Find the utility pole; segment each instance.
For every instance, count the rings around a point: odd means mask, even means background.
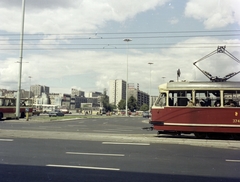
[[[25,9],[25,0],[22,0],[22,23],[20,39],[20,55],[19,68],[19,72],[18,89],[17,95],[16,110],[16,114],[15,114],[17,119],[19,118],[20,108],[21,92],[21,85],[22,69],[22,65],[23,49],[23,45],[24,29],[24,25]]]

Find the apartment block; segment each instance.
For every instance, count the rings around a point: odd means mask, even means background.
[[[126,81],[119,79],[115,80],[110,80],[109,85],[109,103],[113,104],[117,106],[120,101],[122,100],[126,100]]]
[[[35,96],[40,96],[43,94],[41,93],[49,94],[50,88],[48,86],[36,85],[31,85],[30,90],[32,94],[30,95]]]
[[[148,94],[144,92],[139,90],[139,84],[136,89],[135,87],[134,89],[134,86],[128,89],[128,98],[132,96],[136,99],[139,107],[140,107],[144,104],[150,105],[149,104],[149,94]]]

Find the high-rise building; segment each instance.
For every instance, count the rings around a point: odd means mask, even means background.
[[[34,97],[35,96],[40,96],[43,94],[41,93],[49,94],[50,88],[48,86],[36,85],[32,85],[30,88],[30,90]]]
[[[100,92],[85,92],[85,97],[97,97],[102,96],[102,93]]]
[[[120,101],[122,100],[126,100],[126,81],[118,79],[116,80],[110,80],[109,85],[109,103],[113,104],[117,106]]]
[[[73,96],[77,96],[84,97],[85,92],[77,89],[72,88],[71,91],[71,95]]]
[[[149,104],[149,94],[148,94],[144,92],[139,90],[139,86],[138,88],[132,88],[134,87],[128,89],[128,97],[129,97],[133,96],[137,101],[137,103],[139,107],[139,108],[144,104],[150,105]]]

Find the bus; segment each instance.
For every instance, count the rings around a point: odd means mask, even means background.
[[[158,131],[158,134],[176,134],[180,135],[181,133],[188,134],[192,133],[198,138],[215,137],[216,135],[229,136],[239,139],[240,137],[240,82],[170,82],[159,86],[160,95],[154,104],[151,110],[152,117],[149,123],[153,125],[153,129]]]
[[[13,97],[0,96],[0,120],[3,119],[17,118],[16,115],[16,99],[17,98]],[[21,98],[20,103],[20,112],[19,114],[20,118],[24,118],[26,116],[26,112],[28,112],[29,113],[29,117],[33,116],[32,115],[33,108],[32,103],[32,99],[26,98]]]
[[[53,111],[60,108],[59,107],[58,105],[44,104],[33,104],[33,108],[36,112],[43,113],[47,113]]]

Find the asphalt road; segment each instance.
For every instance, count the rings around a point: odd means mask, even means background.
[[[229,140],[202,140],[196,139],[192,136],[183,136],[179,138],[168,136],[157,136],[155,131],[145,131],[140,128],[148,126],[146,119],[135,117],[126,117],[116,118],[108,117],[110,118],[90,119],[83,119],[51,122],[47,121],[36,121],[32,122],[18,121],[6,121],[0,122],[0,177],[1,181],[98,181],[165,181],[204,181],[240,181],[240,152],[239,141]]]

